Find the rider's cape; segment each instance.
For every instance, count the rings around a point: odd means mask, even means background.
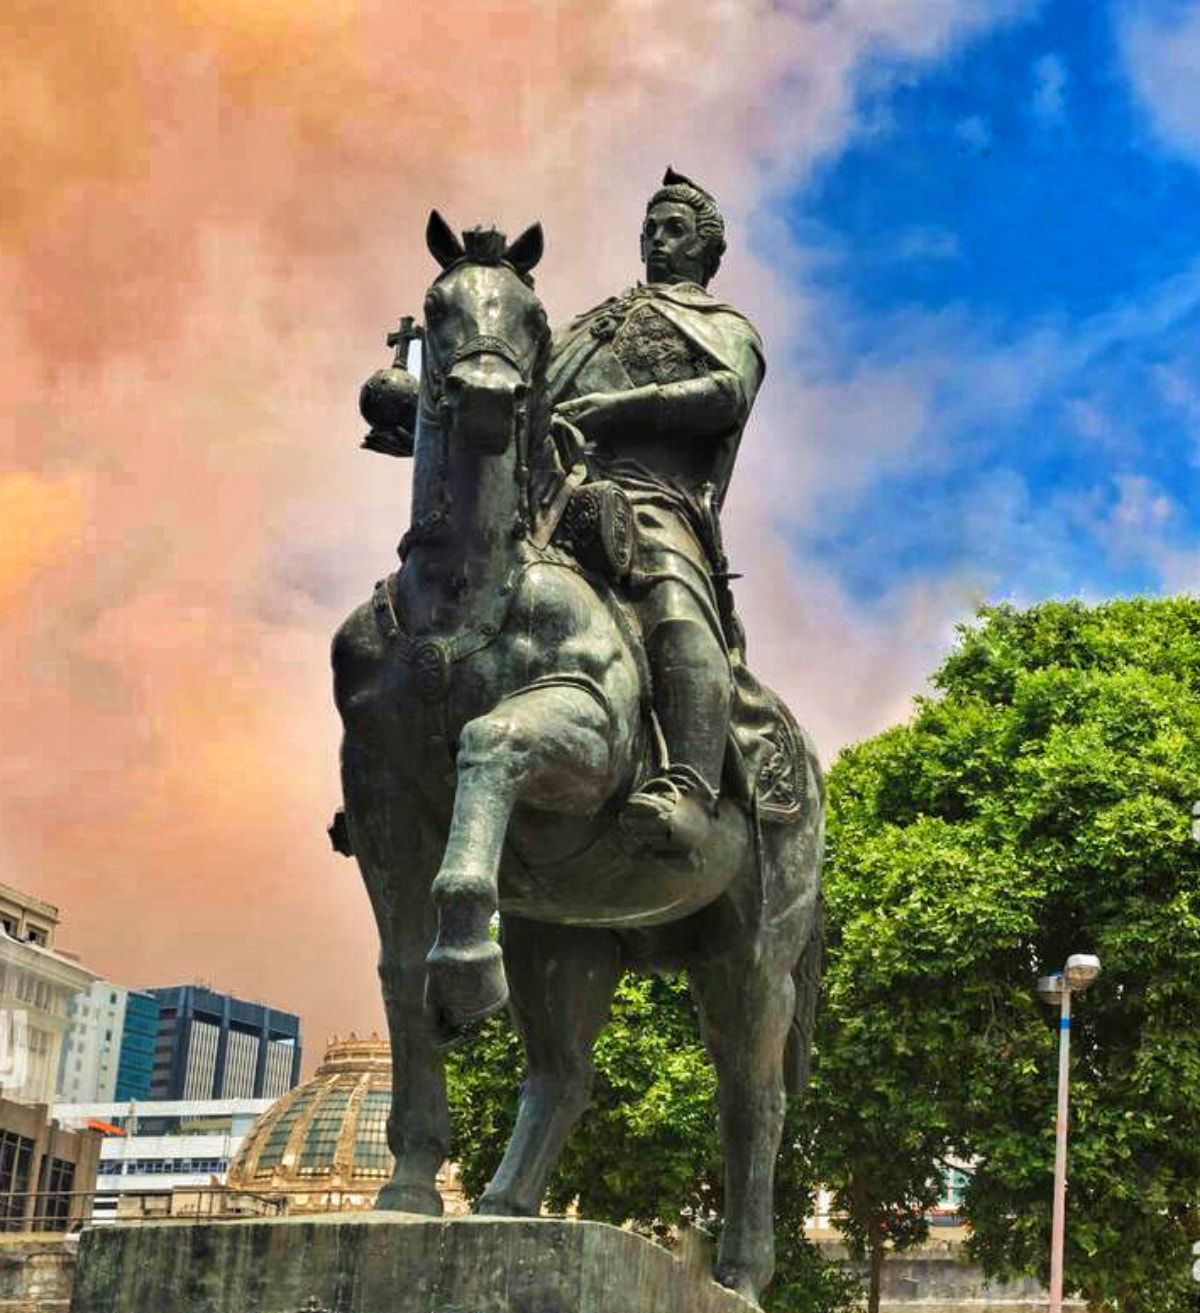
[[[704,289],[693,283],[640,285],[608,299],[555,331],[546,382],[551,399],[562,395],[589,355],[608,337],[605,331],[596,328],[624,308],[635,295],[644,297],[693,344],[721,366],[760,383],[766,368],[761,339],[751,323],[732,306],[716,300]]]

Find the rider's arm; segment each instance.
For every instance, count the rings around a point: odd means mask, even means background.
[[[651,384],[621,392],[591,394],[560,405],[557,411],[581,427],[591,440],[602,440],[611,433],[654,441],[668,433],[695,440],[716,439],[742,427],[751,405],[744,382],[733,370],[717,369],[705,376],[662,385]]]

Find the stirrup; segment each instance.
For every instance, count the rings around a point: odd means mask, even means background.
[[[678,803],[685,797],[692,796],[703,802],[711,813],[715,817],[718,798],[716,794],[701,774],[693,767],[681,763],[669,766],[664,772],[649,779],[637,790],[633,797],[660,798],[672,806]]]
[[[622,829],[641,846],[657,856],[667,858],[692,858],[695,863],[700,857],[699,850],[707,839],[717,812],[718,796],[695,768],[678,763],[649,780],[626,801],[621,813]]]

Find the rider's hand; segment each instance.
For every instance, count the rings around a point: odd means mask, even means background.
[[[562,403],[556,407],[556,413],[577,426],[590,441],[603,441],[622,432],[629,433],[657,420],[656,402],[658,389],[651,386],[623,392],[596,392]]]
[[[579,428],[589,440],[595,441],[604,437],[612,430],[619,419],[622,397],[621,393],[599,392],[589,394],[563,403],[555,408],[557,414],[568,420]]]

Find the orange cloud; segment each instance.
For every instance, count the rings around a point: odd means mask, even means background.
[[[432,204],[461,226],[494,219],[513,231],[541,217],[549,244],[538,282],[556,319],[633,280],[641,203],[668,160],[709,183],[728,207],[734,244],[722,284],[778,342],[799,320],[778,279],[748,261],[741,219],[773,184],[837,143],[851,121],[855,62],[878,39],[919,52],[958,28],[943,0],[791,7],[752,0],[103,0],[65,10],[50,0],[11,0],[0,40],[0,117],[0,391],[14,399],[12,437],[0,447],[0,842],[5,878],[63,906],[65,936],[96,968],[132,985],[201,978],[302,1011],[313,1038],[379,1021],[370,912],[353,868],[330,853],[322,831],[337,800],[337,722],[330,703],[326,648],[334,626],[391,564],[407,515],[407,477],[398,464],[358,452],[357,383],[387,358],[382,336],[399,314],[416,310],[432,269],[420,236]],[[773,575],[783,557],[765,514],[748,546]],[[787,479],[787,443],[771,467]]]
[[[22,470],[0,476],[0,619],[25,596],[30,586],[40,573],[78,548],[84,516],[84,499],[81,480],[75,476],[54,482]]]

